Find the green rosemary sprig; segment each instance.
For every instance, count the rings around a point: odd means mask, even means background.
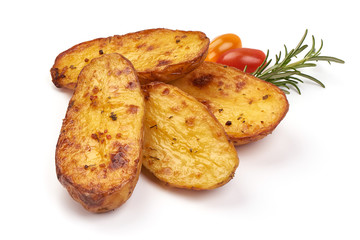
[[[316,63],[313,62],[323,61],[327,61],[330,65],[331,62],[340,63],[345,63],[344,61],[338,58],[327,56],[321,56],[321,51],[323,47],[323,42],[321,39],[321,44],[318,50],[315,49],[315,39],[312,35],[312,46],[310,50],[304,55],[302,59],[294,62],[291,62],[293,58],[297,58],[299,54],[303,52],[309,45],[303,44],[309,30],[306,30],[302,38],[296,47],[289,52],[285,44],[284,56],[282,60],[282,52],[280,51],[278,55],[275,56],[275,62],[273,66],[269,67],[272,59],[268,60],[269,56],[269,49],[267,52],[266,57],[263,63],[257,69],[253,74],[254,76],[264,80],[270,82],[279,87],[286,93],[291,93],[287,90],[290,90],[292,86],[300,95],[301,92],[298,86],[299,83],[303,83],[303,79],[307,79],[312,81],[318,84],[322,87],[326,87],[323,83],[314,77],[301,72],[301,68],[315,67]]]

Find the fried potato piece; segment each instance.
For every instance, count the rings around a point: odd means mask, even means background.
[[[129,61],[118,53],[104,55],[91,61],[80,73],[78,83],[68,107],[56,148],[56,170],[58,179],[66,188],[73,199],[82,204],[85,209],[92,212],[105,212],[116,208],[123,204],[131,195],[137,182],[141,168],[141,161],[143,134],[144,100],[135,70]]]
[[[289,106],[287,99],[283,91],[271,83],[258,79],[235,68],[229,67],[211,62],[204,62],[202,65],[183,78],[174,81],[170,83],[198,99],[201,102],[206,105],[224,127],[231,140],[237,145],[241,145],[262,139],[273,131],[285,116],[288,110]]]
[[[194,98],[175,87],[164,83],[154,82],[147,85],[142,86],[145,98],[144,146],[143,162],[143,166],[147,169],[156,177],[169,186],[188,189],[203,190],[216,188],[221,186],[228,182],[233,176],[239,162],[237,153],[233,145],[229,140],[223,128],[213,115],[208,111],[206,107]]]
[[[150,29],[119,36],[117,35],[106,38],[100,38],[78,44],[65,51],[58,55],[51,70],[52,81],[58,87],[74,89],[76,84],[77,78],[82,68],[86,65],[94,58],[106,53],[120,53],[132,62],[138,74],[139,79],[142,84],[157,80],[158,81],[168,82],[181,77],[194,69],[203,62],[206,57],[209,44],[209,40],[204,33],[196,31],[186,31],[163,29]]]

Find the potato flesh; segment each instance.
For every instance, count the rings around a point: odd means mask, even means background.
[[[238,158],[237,153],[234,147],[229,141],[222,127],[203,105],[190,96],[173,86],[162,83],[153,83],[143,87],[145,98],[144,146],[143,165],[159,179],[169,185],[181,188],[194,189],[212,189],[223,185],[231,179],[238,165]]]
[[[61,53],[56,59],[51,71],[54,84],[58,87],[63,87],[71,89],[75,88],[77,77],[83,67],[87,65],[91,59],[95,58],[107,53],[120,53],[132,62],[138,74],[141,83],[145,83],[157,80],[167,82],[175,79],[181,77],[195,68],[205,59],[209,43],[209,40],[204,33],[195,31],[186,31],[163,29],[151,29],[119,36],[119,34],[112,37],[95,39],[91,41],[81,43]]]
[[[196,69],[184,77],[180,79],[173,81],[170,84],[178,87],[189,94],[193,96],[206,105],[224,127],[231,140],[237,145],[246,144],[261,139],[272,132],[284,117],[288,110],[289,105],[285,95],[279,88],[274,85],[254,77],[234,68],[210,62],[205,62]]]
[[[109,54],[93,60],[80,74],[77,87],[70,101],[66,116],[63,123],[56,150],[56,167],[59,180],[68,190],[71,196],[89,211],[98,212],[108,211],[121,205],[130,197],[138,178],[141,166],[141,160],[143,129],[144,101],[136,74],[130,62],[118,54]]]

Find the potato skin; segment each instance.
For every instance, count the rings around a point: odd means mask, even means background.
[[[289,104],[285,95],[281,89],[270,83],[257,78],[251,75],[234,68],[211,62],[205,62],[196,69],[184,77],[169,83],[178,87],[196,98],[205,105],[206,105],[224,127],[228,135],[235,145],[242,145],[262,139],[273,131],[285,116],[289,108]]]
[[[72,198],[78,202],[86,209],[91,212],[104,212],[112,210],[123,204],[131,195],[137,182],[141,169],[143,134],[144,100],[136,73],[130,62],[119,54],[106,54],[101,57],[93,59],[80,73],[77,86],[70,101],[57,144],[55,158],[57,178],[68,191]]]
[[[204,190],[213,189],[222,186],[232,179],[239,162],[237,152],[233,145],[229,140],[222,126],[206,107],[191,96],[173,86],[163,83],[157,82],[142,86],[145,98],[144,146],[143,162],[143,166],[157,178],[167,185],[174,187],[197,190]]]
[[[58,55],[53,66],[50,71],[53,83],[58,87],[74,89],[76,85],[77,77],[83,67],[87,65],[91,59],[95,58],[107,53],[120,53],[132,62],[137,72],[141,84],[145,84],[153,81],[159,81],[168,82],[174,80],[183,76],[197,67],[205,60],[209,44],[209,40],[204,33],[197,31],[185,31],[160,28],[156,29],[150,29],[122,35],[117,35],[106,38],[100,38],[78,44],[63,52]]]

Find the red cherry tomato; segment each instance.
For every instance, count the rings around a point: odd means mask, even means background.
[[[220,55],[217,61],[217,63],[218,63],[234,67],[239,69],[243,71],[247,65],[246,72],[251,73],[253,73],[264,61],[266,57],[265,53],[260,50],[247,48],[237,48],[235,49],[231,49]]]
[[[242,43],[240,38],[237,35],[230,33],[226,34],[224,34],[217,37],[212,40],[209,46],[208,54],[206,60],[204,61],[209,61],[216,62],[216,61],[220,55],[230,49],[240,48],[242,47]]]

